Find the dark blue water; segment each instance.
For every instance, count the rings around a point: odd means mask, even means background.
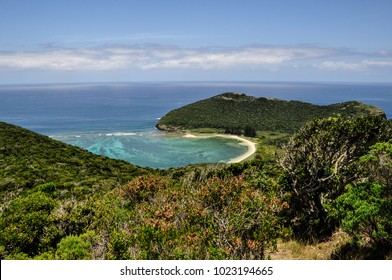
[[[28,86],[0,86],[0,121],[12,123],[75,145],[83,147],[95,153],[123,159],[139,165],[164,168],[202,162],[227,161],[245,152],[246,148],[231,140],[218,138],[208,139],[198,139],[171,137],[154,129],[157,120],[169,111],[195,101],[210,97],[228,91],[240,92],[255,96],[273,97],[288,100],[299,100],[323,105],[352,100],[357,100],[380,107],[386,112],[388,118],[392,118],[392,84],[332,84],[310,83],[143,83],[117,84],[34,85]]]

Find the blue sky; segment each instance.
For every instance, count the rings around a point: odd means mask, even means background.
[[[0,84],[75,82],[193,81],[315,81],[338,82],[392,82],[392,0],[332,0],[326,1],[306,0],[196,0],[137,1],[129,0],[89,0],[0,0]]]

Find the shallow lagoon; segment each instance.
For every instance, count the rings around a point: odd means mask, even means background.
[[[306,83],[245,83],[240,82],[204,83],[172,83],[164,82],[162,83],[125,83],[103,84],[62,84],[11,86],[0,86],[0,121],[12,123],[54,138],[89,150],[95,153],[128,161],[138,165],[162,168],[182,166],[194,163],[209,162],[226,162],[246,152],[247,148],[234,139],[214,138],[200,139],[194,138],[172,137],[154,129],[157,120],[171,110],[202,99],[214,96],[227,91],[240,92],[255,96],[273,97],[289,100],[300,100],[316,104],[323,105],[352,100],[359,100],[382,108],[386,113],[388,118],[392,118],[392,84],[350,84]]]
[[[185,138],[180,135],[168,134],[157,131],[145,131],[143,132],[118,132],[106,133],[64,134],[53,135],[52,137],[63,142],[84,148],[94,153],[130,162],[140,166],[146,166],[156,168],[161,168],[178,167],[196,163],[219,162],[227,162],[247,151],[247,147],[242,145],[236,140],[217,137],[204,139],[198,138]]]

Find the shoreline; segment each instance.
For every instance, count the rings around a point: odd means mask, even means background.
[[[241,142],[240,144],[244,145],[247,147],[247,151],[243,154],[239,156],[229,160],[227,163],[238,163],[246,159],[252,155],[256,152],[256,143],[253,142],[249,140],[236,135],[215,134],[208,135],[198,136],[188,133],[187,133],[182,137],[189,138],[209,138],[220,137],[224,138],[237,140]]]

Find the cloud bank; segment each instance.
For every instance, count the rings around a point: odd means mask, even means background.
[[[116,46],[106,46],[95,48],[52,48],[35,51],[0,51],[0,70],[31,70],[35,69],[57,71],[105,71],[133,69],[145,71],[172,69],[194,69],[198,70],[231,69],[237,69],[243,67],[269,69],[276,71],[280,67],[302,68],[313,69],[320,71],[349,71],[353,72],[366,71],[373,68],[392,68],[392,52],[384,51],[377,53],[359,53],[345,49],[327,48],[306,45],[302,46],[281,46],[253,45],[234,48],[224,47],[184,48],[166,45],[135,45],[129,46],[120,45]]]
[[[333,71],[341,70],[348,71],[363,71],[367,70],[372,67],[391,67],[392,69],[392,60],[383,60],[385,61],[377,60],[361,60],[363,61],[356,62],[334,61],[326,61],[321,63],[317,65],[315,65],[316,67],[322,70]]]

